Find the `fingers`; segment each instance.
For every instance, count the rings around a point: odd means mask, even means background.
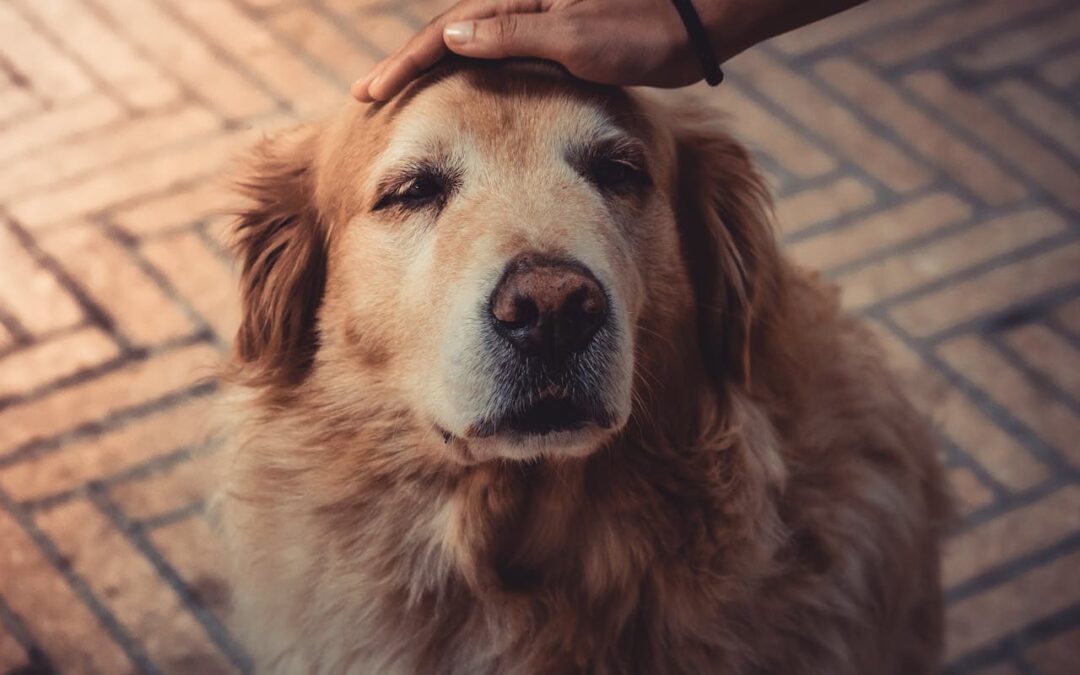
[[[386,100],[398,92],[410,81],[422,72],[433,65],[447,53],[440,34],[436,31],[431,35],[427,35],[425,30],[412,41],[378,66],[365,80],[353,85],[352,94],[361,101]]]
[[[425,69],[431,67],[447,52],[441,36],[442,26],[432,22],[396,52],[376,66],[369,74],[352,85],[351,94],[360,101],[367,102],[389,98]]]
[[[550,0],[463,0],[449,10],[432,21],[407,43],[377,65],[369,74],[355,82],[351,88],[352,95],[361,101],[385,100],[394,95],[421,72],[435,64],[447,51],[443,36],[444,28],[452,22],[474,19],[483,19],[497,15],[521,12],[543,12]]]
[[[382,68],[381,64],[377,64],[367,75],[353,82],[350,88],[350,92],[353,98],[361,102],[371,102],[374,100],[369,93],[370,84],[377,79]]]
[[[564,23],[557,15],[549,13],[499,15],[484,19],[453,22],[444,27],[443,36],[446,47],[458,54],[469,57],[493,59],[511,57],[537,57],[563,62],[574,47]]]

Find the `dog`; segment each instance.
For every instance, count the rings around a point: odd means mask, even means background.
[[[749,155],[715,111],[690,93],[629,90],[586,84],[543,62],[445,63],[386,104],[350,105],[326,121],[265,140],[255,151],[241,188],[248,200],[235,225],[235,247],[241,266],[242,320],[224,376],[222,472],[218,513],[228,552],[236,630],[253,655],[257,673],[412,675],[656,674],[915,675],[935,672],[941,652],[942,614],[938,550],[949,507],[932,431],[904,398],[869,330],[841,311],[836,291],[784,259],[775,239],[768,193]]]

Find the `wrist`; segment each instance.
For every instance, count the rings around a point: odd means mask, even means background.
[[[775,0],[692,0],[700,15],[712,42],[718,61],[722,63],[769,37],[769,18],[774,12]]]
[[[708,28],[692,0],[670,0],[680,18],[688,38],[689,46],[695,57],[706,82],[712,86],[718,86],[723,80],[724,76],[717,53],[716,47],[712,44],[713,40]]]

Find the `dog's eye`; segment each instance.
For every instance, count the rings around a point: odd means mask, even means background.
[[[434,205],[440,206],[444,202],[451,187],[452,179],[434,171],[422,171],[403,181],[380,197],[372,209],[376,211],[395,206],[407,209],[419,209]]]
[[[648,176],[643,170],[633,163],[625,159],[605,157],[596,159],[588,168],[588,177],[600,190],[611,192],[624,192],[645,185],[649,182]]]
[[[445,188],[444,182],[436,176],[427,175],[423,175],[415,178],[407,184],[405,188],[400,194],[401,199],[404,203],[413,204],[425,203],[439,197],[443,192]]]

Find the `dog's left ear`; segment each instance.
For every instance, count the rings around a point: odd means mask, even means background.
[[[677,215],[683,251],[696,296],[699,338],[706,367],[714,384],[734,382],[750,386],[754,353],[762,348],[777,301],[778,276],[784,272],[772,224],[772,209],[768,191],[747,150],[728,133],[713,111],[699,107],[694,111],[683,111],[675,125],[678,158]]]
[[[314,200],[315,138],[311,130],[299,130],[293,133],[265,140],[254,149],[246,175],[237,186],[250,203],[240,212],[233,231],[233,247],[241,265],[241,322],[234,345],[245,380],[261,384],[291,385],[300,381],[309,369],[318,346],[317,315],[324,291],[326,270],[326,232]]]

